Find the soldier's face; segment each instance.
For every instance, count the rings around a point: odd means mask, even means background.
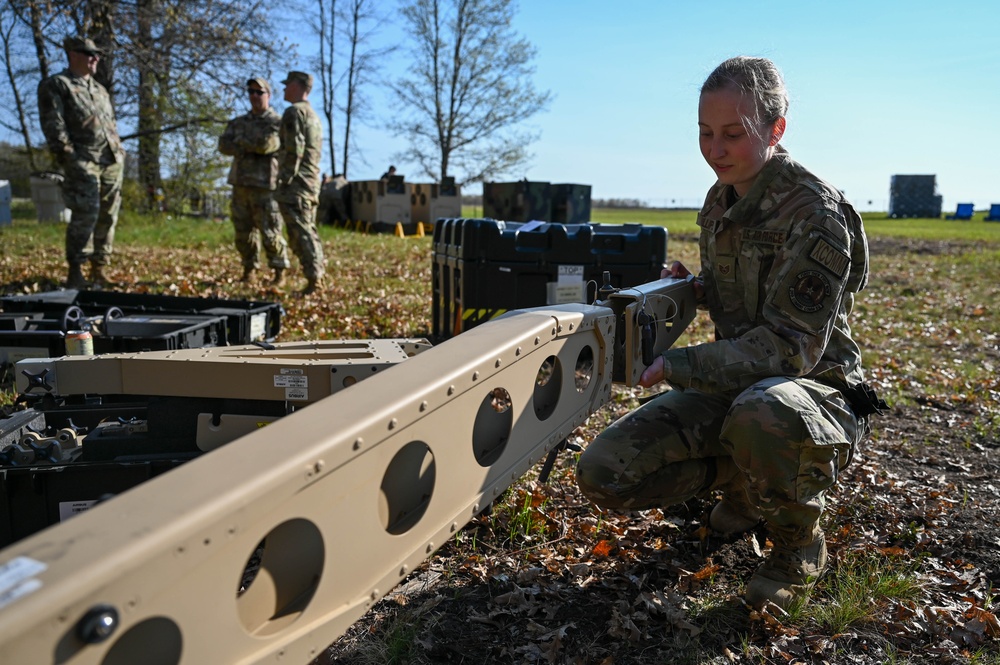
[[[752,102],[737,90],[723,89],[701,94],[699,106],[699,144],[703,156],[722,184],[732,185],[740,196],[746,194],[758,174],[771,156],[784,128],[783,118],[779,120],[780,125],[756,127],[751,124],[754,116]]]
[[[252,111],[255,113],[259,113],[269,107],[269,93],[256,86],[250,86],[247,90],[251,105]]]
[[[289,81],[285,83],[284,92],[284,100],[291,103],[294,103],[302,100],[303,95],[305,88],[299,81]]]
[[[79,76],[87,74],[93,75],[96,73],[100,55],[87,53],[79,51],[71,51],[69,54],[69,67],[71,71]]]

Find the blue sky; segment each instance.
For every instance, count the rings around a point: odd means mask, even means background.
[[[534,158],[519,177],[556,183],[590,184],[594,198],[639,198],[653,205],[698,206],[714,179],[697,146],[697,101],[699,87],[710,71],[725,58],[740,54],[770,57],[783,70],[792,100],[783,144],[796,159],[843,191],[862,210],[887,210],[892,174],[935,174],[946,212],[960,202],[973,202],[980,210],[1000,200],[1000,16],[1000,3],[985,0],[941,2],[921,0],[707,2],[638,0],[522,0],[514,27],[537,47],[535,85],[554,94],[550,108],[530,121],[541,137],[531,148]],[[402,145],[384,130],[365,129],[361,135],[368,167],[352,166],[352,179],[377,178]],[[391,60],[386,76],[394,78],[406,70],[402,55]],[[384,38],[400,39],[399,28],[388,27]],[[408,174],[408,164],[399,163],[400,172]]]

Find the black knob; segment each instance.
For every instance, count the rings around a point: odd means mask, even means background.
[[[98,605],[91,608],[80,620],[77,625],[77,636],[84,642],[88,644],[97,644],[104,641],[114,633],[119,623],[119,616],[117,610],[109,605]]]
[[[603,276],[602,274],[604,284],[599,288],[598,295],[600,300],[606,300],[615,292],[615,288],[611,283],[611,275],[610,271],[603,271]]]

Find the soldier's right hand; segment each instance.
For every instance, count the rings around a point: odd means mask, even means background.
[[[55,154],[56,161],[61,165],[64,165],[73,161],[75,157],[75,152],[72,145],[65,145],[60,153]]]
[[[702,280],[694,276],[680,261],[675,261],[661,271],[661,279],[670,278],[681,279],[685,279],[692,283],[697,302],[701,302],[704,296],[704,288]]]
[[[679,261],[675,261],[661,271],[661,278],[669,278],[667,277],[683,279],[692,273]]]

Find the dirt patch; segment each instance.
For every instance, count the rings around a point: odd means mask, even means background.
[[[791,662],[919,663],[998,662],[996,607],[991,590],[1000,587],[1000,504],[996,440],[981,440],[948,425],[952,411],[931,407],[896,408],[878,420],[875,433],[831,495],[825,524],[834,571],[862,556],[906,573],[920,585],[912,598],[871,608],[872,617],[846,630],[833,630],[814,619],[753,612],[740,600],[743,586],[761,560],[765,530],[725,540],[704,529],[711,501],[697,501],[665,511],[621,515],[594,512],[573,486],[569,456],[560,462],[561,471],[546,485],[534,484],[531,491],[545,498],[546,515],[564,525],[541,542],[511,543],[501,521],[483,515],[465,530],[476,546],[449,544],[405,585],[383,600],[330,649],[331,663],[363,663],[402,629],[409,647],[400,663],[597,663],[601,664]],[[813,607],[836,606],[835,574],[828,574],[818,587]]]
[[[869,238],[869,250],[872,255],[889,255],[895,253],[910,253],[920,255],[933,255],[960,254],[972,250],[978,246],[974,243],[965,241],[945,240],[934,240],[907,238],[879,237],[877,238]]]

